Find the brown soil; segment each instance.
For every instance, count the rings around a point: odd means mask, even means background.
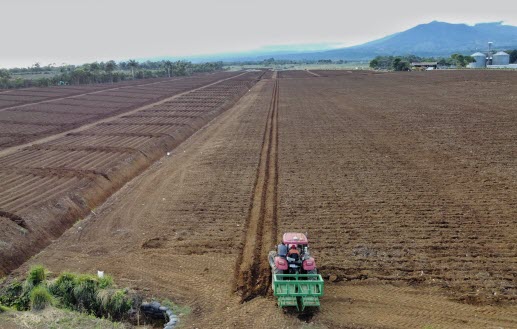
[[[211,84],[225,78],[236,76],[241,73],[229,72],[219,72],[214,74],[172,79],[161,79],[157,82],[133,83],[128,86],[121,86],[101,89],[78,94],[66,95],[66,97],[52,98],[8,108],[0,109],[0,131],[8,131],[10,139],[0,143],[0,151],[15,149],[36,141],[46,136],[51,136],[94,123],[106,118],[111,118],[122,113],[129,113],[146,105],[155,103],[160,100],[168,99],[173,96]],[[26,90],[24,95],[16,96],[24,100],[31,93],[36,94],[40,92],[36,89]],[[15,97],[10,94],[21,91],[12,91],[0,96],[0,102],[3,97]],[[114,94],[116,91],[125,93],[121,95]],[[142,91],[154,93],[152,94],[142,93]],[[126,97],[129,93],[134,97]],[[41,126],[48,128],[41,130]]]
[[[13,108],[20,108],[32,104],[38,104],[46,102],[50,100],[55,100],[73,96],[86,95],[86,94],[95,93],[99,91],[118,90],[122,87],[131,86],[138,86],[153,85],[160,82],[168,80],[174,80],[178,78],[171,79],[163,78],[156,78],[154,79],[126,81],[113,84],[101,84],[91,85],[69,86],[38,88],[29,88],[23,89],[5,90],[0,92],[0,111],[1,111]]]
[[[248,301],[257,296],[267,294],[271,279],[269,265],[267,258],[269,252],[276,242],[277,214],[277,188],[278,180],[277,169],[278,165],[277,156],[278,134],[278,81],[275,82],[261,149],[259,165],[251,202],[251,209],[245,226],[242,251],[237,260],[236,277],[236,289],[241,296],[243,301]]]
[[[304,70],[297,70],[291,71],[287,70],[289,71],[277,71],[277,76],[279,79],[283,79],[302,78],[314,78],[314,74]]]
[[[193,312],[180,318],[188,328],[312,328],[458,328],[517,327],[515,223],[516,160],[515,143],[514,75],[507,72],[458,71],[374,74],[354,71],[333,77],[273,79],[261,80],[233,106],[119,191],[84,221],[79,222],[17,271],[24,272],[29,264],[42,263],[53,271],[105,271],[117,277],[119,282],[148,294],[190,306]],[[326,281],[321,311],[310,315],[284,314],[266,291],[269,268],[263,266],[262,254],[287,230],[308,231],[312,252]],[[131,133],[116,130],[112,136],[101,126],[93,130],[101,138],[135,138]],[[145,139],[168,131],[153,125],[141,131]],[[193,98],[177,104],[186,111]],[[121,147],[127,140],[118,140]]]
[[[241,73],[186,93],[117,116],[104,119],[77,129],[38,140],[38,144],[21,148],[17,147],[0,151],[0,179],[4,182],[0,197],[0,214],[7,216],[15,223],[19,223],[20,230],[8,230],[0,232],[0,256],[0,272],[6,273],[20,265],[23,261],[58,237],[77,220],[87,215],[115,191],[216,116],[229,107],[254,84],[260,73]],[[192,103],[191,108],[200,110],[196,116],[174,115],[176,108],[181,108],[184,102],[194,97],[200,100],[200,107]],[[170,116],[158,118],[144,114],[159,108]]]

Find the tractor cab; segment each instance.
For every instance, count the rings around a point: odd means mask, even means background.
[[[285,233],[283,236],[282,243],[277,246],[277,254],[273,261],[279,274],[316,274],[316,267],[314,259],[310,255],[308,248],[308,240],[305,234],[301,233]]]

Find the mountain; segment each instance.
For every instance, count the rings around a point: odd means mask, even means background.
[[[412,54],[420,56],[449,56],[454,53],[470,54],[476,51],[483,51],[487,49],[489,40],[494,43],[494,48],[500,50],[517,49],[517,26],[503,25],[503,22],[482,23],[474,25],[456,24],[434,21],[427,24],[422,24],[405,31],[386,36],[386,37],[355,46],[328,50],[324,49],[303,51],[303,48],[296,50],[286,48],[281,51],[273,48],[269,49],[267,47],[255,52],[238,53],[213,56],[203,56],[203,59],[214,59],[228,61],[261,60],[272,57],[276,59],[297,60],[316,60],[320,59],[345,60],[367,60],[379,55],[407,55]],[[333,48],[327,45],[327,49]]]
[[[342,44],[334,43],[312,43],[308,44],[300,44],[278,45],[265,46],[247,51],[228,53],[222,53],[207,55],[174,56],[162,56],[139,58],[138,61],[142,62],[148,60],[152,61],[173,60],[187,60],[196,63],[214,61],[239,61],[260,60],[273,57],[278,58],[284,55],[291,56],[298,54],[303,54],[315,52],[320,52],[340,48]]]
[[[487,49],[489,41],[493,42],[495,48],[501,50],[517,48],[517,27],[502,24],[502,22],[476,24],[472,26],[464,24],[454,24],[434,21],[427,24],[422,24],[408,30],[391,35],[384,38],[366,43],[361,45],[305,55],[309,57],[319,57],[331,59],[368,59],[378,55],[401,55],[412,54],[422,56],[448,56],[455,52],[466,53]]]

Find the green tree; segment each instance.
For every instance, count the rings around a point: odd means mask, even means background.
[[[392,66],[393,70],[398,71],[409,71],[410,69],[410,63],[406,60],[401,59],[403,58],[394,58]]]
[[[41,66],[39,62],[37,62],[33,65],[33,69],[35,72],[39,72],[41,70]]]
[[[138,66],[138,62],[135,60],[129,60],[128,63],[128,65],[131,69],[133,80],[135,77],[134,71]]]
[[[173,65],[173,63],[169,60],[167,60],[163,62],[163,64],[168,74],[168,77],[171,77],[171,73]]]
[[[451,54],[451,58],[453,62],[453,63],[460,67],[464,67],[471,63],[475,62],[474,58],[470,56],[466,56],[459,54],[453,54],[452,56]]]
[[[113,72],[117,67],[117,65],[115,61],[111,60],[105,64],[105,70],[108,74],[110,78],[111,83],[113,83]]]
[[[0,88],[8,88],[10,84],[9,84],[11,76],[10,72],[4,69],[0,69]]]
[[[186,61],[177,61],[173,63],[172,72],[177,76],[184,76],[188,74],[189,72],[189,70],[188,70],[191,65],[191,63]]]
[[[508,53],[510,56],[510,63],[517,63],[517,49],[513,49],[515,50],[508,51]]]
[[[11,75],[8,70],[4,69],[0,69],[0,78],[10,78],[11,76]]]
[[[378,69],[379,67],[379,60],[377,58],[373,58],[375,59],[371,60],[369,66],[374,69]]]

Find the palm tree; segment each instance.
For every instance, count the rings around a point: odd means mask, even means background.
[[[171,76],[171,72],[173,64],[170,60],[165,60],[163,64],[166,69],[168,73],[168,77],[170,78]]]
[[[110,75],[111,83],[113,83],[113,72],[117,67],[117,65],[115,61],[111,60],[105,64],[105,71]]]
[[[138,62],[135,60],[129,60],[128,62],[128,66],[131,67],[132,74],[133,80],[134,78],[134,70],[137,66],[138,68]]]

